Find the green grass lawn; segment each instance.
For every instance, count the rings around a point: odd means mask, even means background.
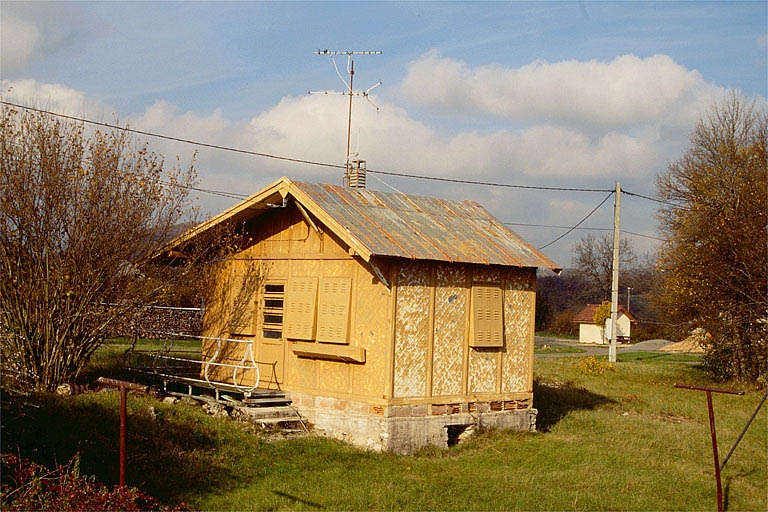
[[[539,411],[538,433],[484,431],[470,441],[446,450],[424,449],[411,457],[367,452],[318,436],[271,442],[254,427],[205,415],[199,407],[165,404],[145,395],[129,394],[128,481],[171,505],[183,501],[196,510],[693,510],[716,509],[715,483],[705,393],[673,388],[674,383],[712,385],[693,361],[660,359],[653,353],[625,354],[611,371],[600,357],[585,365],[583,357],[535,359],[534,405]],[[66,397],[36,396],[2,398],[2,449],[46,463],[65,462],[78,450],[81,455],[81,471],[109,484],[117,481],[118,392],[105,392]],[[768,408],[764,406],[722,473],[727,510],[768,510]],[[748,390],[745,396],[713,395],[721,460],[726,455],[762,397],[759,390]],[[104,347],[99,372],[109,372],[109,360],[119,352],[117,343]]]

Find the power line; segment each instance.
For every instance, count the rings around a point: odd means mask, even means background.
[[[562,187],[535,186],[525,185],[519,185],[478,181],[428,176],[368,169],[367,172],[384,175],[400,177],[444,182],[462,184],[478,185],[505,188],[510,188],[534,190],[559,191],[586,192],[608,192],[613,193],[613,190],[609,189],[576,188]]]
[[[581,220],[576,224],[561,235],[552,241],[538,248],[539,250],[543,250],[545,248],[555,243],[561,239],[580,226],[584,222],[602,206],[614,193],[612,190],[596,207]]]
[[[656,198],[635,193],[630,192],[626,190],[622,189],[622,193],[627,195],[641,198],[661,204],[669,205],[674,206],[676,205],[673,203]]]
[[[183,143],[207,148],[244,154],[278,160],[337,169],[347,169],[341,165],[283,156],[209,143],[202,142],[125,127],[118,125],[54,112],[1,100],[2,104],[36,112],[113,129],[121,130],[146,136]],[[389,171],[367,169],[368,173],[407,178],[450,183],[532,190],[583,192],[608,192],[613,193],[612,189],[557,187],[521,185],[429,176]],[[228,194],[226,191],[221,194]]]
[[[104,122],[95,121],[83,118],[63,114],[0,100],[0,103],[11,106],[75,121],[124,131],[157,138],[214,149],[233,152],[291,162],[335,168],[340,169],[345,169],[345,167],[340,165],[295,158],[276,155],[237,148],[202,142],[135,129],[131,128]]]
[[[586,227],[577,227],[554,225],[541,224],[523,223],[504,222],[505,225],[527,227],[538,227],[560,229],[580,230],[591,231],[612,231],[612,228]],[[621,233],[629,235],[660,241],[664,241],[664,239],[648,235],[625,230],[621,230]]]

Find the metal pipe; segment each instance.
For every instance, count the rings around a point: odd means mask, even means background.
[[[723,469],[738,445],[749,428],[752,422],[755,418],[768,397],[768,388],[766,392],[752,415],[748,421],[728,454],[721,464],[720,467],[721,471]]]
[[[723,512],[723,504],[722,487],[720,469],[717,445],[716,426],[715,428],[714,414],[711,393],[712,395],[712,390],[706,390],[709,418],[711,438],[713,450],[713,454],[717,491],[717,496],[718,512]]]
[[[119,486],[125,486],[126,464],[126,439],[127,417],[127,388],[121,385],[120,390],[121,397],[120,412],[120,423],[119,446]]]
[[[725,394],[744,395],[746,391],[740,390],[730,390],[690,385],[680,384],[675,383],[673,387],[678,388],[701,391],[705,391],[707,396],[708,412],[709,416],[710,430],[713,453],[717,491],[717,498],[718,512],[723,512],[723,501],[721,475],[721,467],[719,461],[715,422],[712,400],[712,392]]]
[[[99,377],[96,383],[111,387],[118,387],[120,390],[120,396],[121,400],[120,404],[119,431],[119,486],[125,486],[126,472],[126,442],[127,420],[127,390],[131,390],[147,392],[147,386],[125,381],[103,377]]]

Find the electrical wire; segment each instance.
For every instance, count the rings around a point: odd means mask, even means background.
[[[0,100],[1,104],[81,122],[156,138],[208,148],[296,163],[319,166],[329,168],[345,170],[347,166],[283,156],[209,143],[202,142],[135,129],[114,124],[86,119],[27,106],[3,100]],[[460,179],[429,176],[372,169],[368,168],[367,173],[449,183],[532,190],[582,192],[613,192],[613,189],[582,188],[521,185]],[[220,192],[225,195],[229,192]]]
[[[555,243],[576,229],[592,215],[615,193],[615,191],[611,191],[596,207],[581,220],[576,224],[561,235],[555,239],[537,249],[541,250]]]
[[[631,196],[637,197],[658,203],[673,206],[678,206],[674,203],[666,201],[656,198],[635,193],[622,189],[622,193]]]
[[[585,227],[579,227],[573,228],[569,226],[565,226],[541,224],[522,223],[504,222],[505,225],[513,226],[530,227],[557,228],[555,229],[574,229],[590,231],[613,231],[613,228]],[[664,239],[652,236],[620,229],[620,233],[660,241],[664,241]]]
[[[11,106],[44,114],[51,115],[75,121],[138,134],[207,148],[220,150],[296,163],[306,164],[345,170],[345,166],[283,156],[243,149],[202,142],[135,129],[105,122],[95,121],[27,106],[14,103],[0,99],[0,103]]]

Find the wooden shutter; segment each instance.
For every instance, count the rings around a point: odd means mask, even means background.
[[[341,277],[337,278],[321,278],[320,283],[318,297],[317,332],[317,341],[340,343],[347,343],[351,289],[351,278]]]
[[[284,330],[286,338],[301,340],[315,340],[316,320],[317,282],[316,277],[298,277],[290,279],[286,296],[287,306],[285,313]]]
[[[472,347],[503,347],[503,304],[501,287],[493,284],[472,284],[472,308],[473,332]]]

